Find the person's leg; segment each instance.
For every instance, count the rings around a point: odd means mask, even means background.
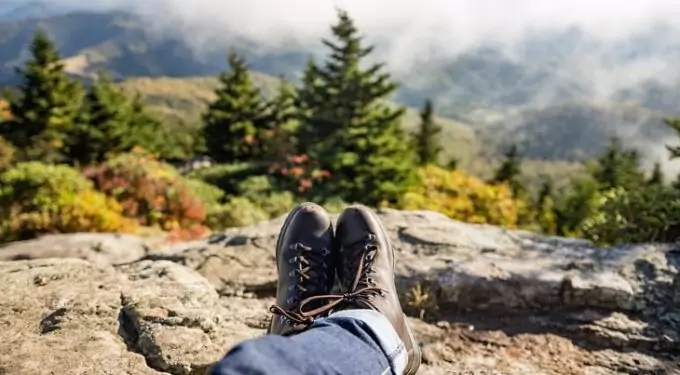
[[[344,211],[338,220],[337,239],[332,237],[330,246],[328,237],[330,221],[321,207],[310,204],[303,204],[294,210],[284,224],[277,245],[277,269],[279,273],[277,304],[270,309],[274,314],[267,336],[243,342],[230,351],[212,370],[213,375],[254,374],[311,374],[380,375],[389,373],[412,375],[418,371],[421,359],[420,349],[402,311],[394,282],[394,253],[388,238],[377,216],[366,207],[355,205]],[[329,280],[336,269],[345,295],[327,295],[332,285]],[[337,311],[325,319],[328,311]]]
[[[241,343],[230,351],[213,369],[211,375],[239,375],[243,374],[262,375],[275,374],[308,375],[368,375],[401,374],[406,364],[407,356],[402,343],[389,321],[380,313],[370,310],[349,310],[336,313],[327,318],[317,320],[309,330],[292,336],[269,335]]]

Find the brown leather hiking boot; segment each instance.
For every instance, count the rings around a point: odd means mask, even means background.
[[[388,318],[406,347],[408,355],[408,361],[404,374],[411,375],[416,373],[421,363],[421,351],[402,310],[396,289],[394,267],[394,252],[387,235],[377,215],[370,209],[361,205],[352,205],[342,212],[337,222],[336,241],[339,252],[338,278],[349,304],[341,309],[372,309],[379,312]]]
[[[313,203],[303,203],[292,210],[286,219],[278,237],[276,249],[276,257],[278,276],[277,303],[269,309],[274,314],[267,333],[285,335],[297,333],[307,328],[319,314],[307,314],[300,311],[300,302],[306,298],[330,292],[334,281],[336,256],[331,250],[334,241],[332,224],[326,211],[321,207]],[[309,303],[313,309],[323,301]]]

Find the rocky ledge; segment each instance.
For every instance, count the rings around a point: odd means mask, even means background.
[[[399,289],[424,350],[423,374],[473,373],[478,374],[680,374],[680,246],[654,244],[601,248],[584,241],[461,223],[432,212],[404,212],[388,210],[380,212],[396,248]],[[157,239],[101,234],[53,235],[0,247],[0,374],[200,374],[237,342],[264,334],[275,291],[274,243],[283,218],[255,226],[233,229],[203,241],[166,245]]]

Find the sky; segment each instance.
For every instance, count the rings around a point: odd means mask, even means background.
[[[218,37],[226,32],[236,32],[270,45],[274,47],[294,39],[302,43],[318,43],[319,36],[327,34],[329,24],[334,20],[336,8],[346,9],[355,18],[360,29],[371,38],[387,41],[397,50],[416,50],[426,44],[454,53],[484,41],[511,42],[527,30],[544,30],[577,26],[601,37],[621,37],[645,28],[658,21],[680,24],[680,1],[676,0],[400,0],[46,0],[53,3],[66,4],[84,9],[103,8],[133,9],[148,17],[150,26],[166,32],[192,36],[197,39]],[[0,0],[5,2],[18,0]]]

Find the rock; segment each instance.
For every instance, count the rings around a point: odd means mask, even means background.
[[[51,258],[78,258],[88,260],[99,265],[121,264],[136,261],[145,255],[147,247],[144,239],[135,236],[111,234],[86,233],[66,234],[46,235],[34,240],[16,242],[0,247],[0,261]]]
[[[144,357],[128,350],[120,335],[119,317],[121,304],[121,285],[118,281],[118,276],[110,267],[104,270],[98,269],[91,263],[75,259],[49,259],[28,261],[0,262],[0,374],[95,374],[99,373],[122,374],[157,374],[146,366]]]
[[[401,297],[423,347],[425,362],[421,374],[481,373],[494,374],[582,374],[655,373],[680,374],[680,275],[680,253],[675,246],[654,244],[601,248],[583,240],[541,236],[533,233],[457,222],[435,213],[386,210],[380,213],[397,252],[398,281]],[[101,235],[65,235],[34,241],[11,244],[0,250],[1,259],[73,257],[82,259],[43,259],[0,262],[1,323],[0,374],[83,373],[145,373],[199,374],[239,341],[264,334],[275,292],[274,246],[283,218],[254,226],[234,229],[205,240],[150,249],[140,237]],[[97,252],[91,247],[104,241],[108,250]]]

